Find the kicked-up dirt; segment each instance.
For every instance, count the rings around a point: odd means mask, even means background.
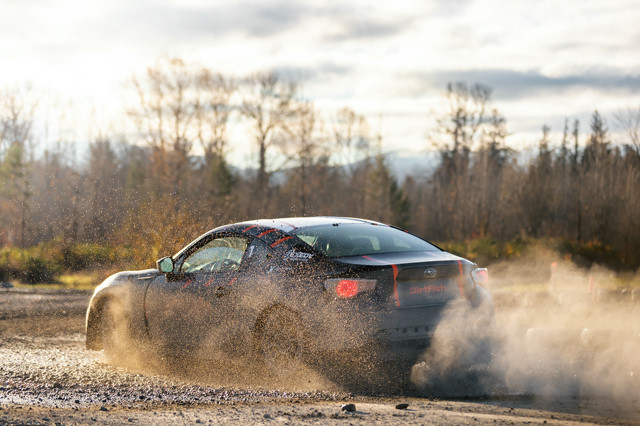
[[[43,291],[21,291],[0,289],[0,424],[114,424],[255,423],[390,424],[499,424],[640,423],[636,363],[625,357],[637,346],[607,347],[607,362],[621,360],[602,374],[594,360],[594,346],[600,331],[592,327],[573,336],[575,327],[562,329],[564,334],[557,331],[559,317],[553,322],[555,329],[544,323],[552,313],[545,311],[541,321],[527,325],[522,316],[513,317],[513,309],[498,312],[497,323],[502,350],[515,354],[512,358],[497,354],[490,372],[492,380],[482,388],[466,395],[462,392],[438,393],[423,383],[426,363],[413,368],[417,389],[403,390],[384,388],[360,390],[334,382],[317,374],[309,373],[295,383],[283,383],[226,372],[225,365],[157,366],[151,358],[138,359],[135,365],[115,366],[106,362],[102,353],[84,350],[84,311],[91,295],[87,292]],[[578,352],[559,350],[556,339],[584,348]]]

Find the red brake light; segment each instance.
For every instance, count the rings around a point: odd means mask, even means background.
[[[361,293],[375,290],[377,280],[373,279],[362,279],[352,278],[348,279],[344,278],[333,278],[331,279],[327,279],[324,284],[325,288],[330,294],[334,294],[341,298],[346,299],[351,298]]]
[[[477,285],[487,286],[489,282],[489,278],[488,271],[486,268],[478,268],[474,270],[471,272],[473,280]]]
[[[340,297],[345,298],[349,298],[355,296],[358,292],[358,281],[354,280],[340,280],[336,288],[336,294]]]

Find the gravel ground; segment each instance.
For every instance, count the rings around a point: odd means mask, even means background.
[[[95,422],[109,424],[136,423],[152,424],[219,423],[265,423],[282,422],[291,424],[310,423],[335,424],[472,424],[553,423],[640,424],[640,406],[637,400],[614,400],[603,397],[567,395],[546,396],[495,390],[490,395],[452,399],[422,397],[415,392],[407,393],[384,391],[348,392],[320,377],[307,375],[304,382],[286,386],[262,380],[252,381],[250,377],[232,377],[222,374],[203,375],[201,370],[189,373],[147,368],[114,366],[106,363],[101,352],[84,350],[83,313],[91,294],[83,292],[34,291],[0,290],[0,424],[85,424]],[[341,410],[344,404],[355,404],[355,411]],[[223,371],[222,366],[210,366],[212,371]],[[407,409],[396,409],[397,404],[408,404]]]

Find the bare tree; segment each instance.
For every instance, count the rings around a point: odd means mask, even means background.
[[[133,78],[133,82],[138,98],[138,105],[130,110],[129,114],[137,125],[140,135],[152,150],[152,172],[156,181],[156,190],[180,196],[181,181],[188,166],[188,157],[196,137],[195,121],[198,109],[197,93],[194,74],[191,68],[180,59],[169,59],[159,62],[156,66],[148,68],[144,79]]]
[[[17,90],[9,91],[0,94],[0,176],[1,180],[0,191],[8,199],[8,203],[3,203],[4,211],[2,215],[9,226],[9,234],[12,229],[19,229],[19,246],[25,248],[27,224],[27,215],[29,211],[29,202],[32,195],[31,180],[31,165],[33,161],[31,155],[34,113],[35,105],[29,101],[29,89],[25,93],[21,93]],[[16,238],[11,235],[8,240]]]
[[[196,114],[198,132],[197,137],[204,151],[207,161],[214,156],[224,157],[226,152],[227,138],[227,125],[232,110],[230,100],[236,89],[236,84],[234,80],[226,77],[219,73],[214,73],[203,67],[196,76],[196,86],[199,92]]]
[[[469,88],[464,82],[448,83],[446,96],[448,107],[447,113],[438,119],[439,131],[448,137],[444,140],[444,147],[440,146],[454,152],[473,149],[481,127],[485,122],[485,117],[487,106],[490,100],[492,89],[482,84],[475,84]]]
[[[319,180],[325,173],[328,162],[329,149],[326,136],[322,130],[322,124],[312,103],[307,101],[297,103],[295,109],[295,116],[291,119],[288,128],[289,142],[285,145],[294,166],[289,174],[289,178],[296,187],[297,201],[300,207],[299,212],[304,216],[310,213],[313,202],[323,190],[324,186]]]
[[[450,83],[447,87],[446,101],[447,105],[447,112],[437,119],[440,138],[431,138],[428,143],[440,151],[441,162],[431,179],[433,190],[432,201],[434,205],[434,220],[441,225],[445,220],[451,224],[447,227],[436,226],[444,238],[466,238],[474,231],[473,205],[465,190],[471,187],[472,150],[480,143],[481,129],[486,123],[486,111],[490,98],[491,88],[477,83],[470,88],[465,83]],[[500,126],[495,126],[486,133],[491,138],[492,132],[497,132]],[[497,138],[499,134],[494,134],[493,139]],[[499,121],[493,124],[500,125]]]
[[[258,201],[258,212],[265,215],[270,198],[270,179],[272,172],[278,168],[270,163],[270,154],[282,141],[281,137],[287,127],[288,121],[294,111],[293,102],[297,87],[294,82],[284,80],[274,72],[252,74],[246,81],[243,86],[242,103],[240,107],[241,114],[248,119],[252,128],[255,143],[258,153],[258,167],[253,199]]]
[[[640,161],[640,106],[636,108],[630,107],[625,110],[620,111],[615,115],[615,119],[625,132],[629,142],[629,145],[635,154],[636,158]]]
[[[583,210],[587,218],[589,225],[587,229],[589,239],[593,239],[601,243],[605,241],[607,231],[606,228],[610,218],[612,206],[612,198],[615,191],[614,184],[614,170],[612,166],[615,158],[610,146],[610,141],[607,128],[604,119],[596,109],[592,115],[590,126],[591,131],[582,155],[582,171],[580,191]]]
[[[198,133],[197,137],[204,152],[205,163],[204,168],[204,187],[209,192],[210,206],[222,214],[230,210],[233,199],[233,192],[234,178],[226,161],[227,147],[227,126],[232,110],[230,101],[236,89],[235,81],[218,73],[213,73],[205,67],[197,74],[196,82],[199,93],[196,116]]]
[[[529,165],[520,185],[518,187],[518,191],[521,210],[520,215],[525,234],[536,237],[543,235],[548,228],[551,215],[553,199],[552,182],[552,156],[549,146],[550,142],[549,137],[550,128],[544,124],[542,131],[542,136],[538,144],[538,152],[536,157]]]
[[[382,147],[382,137],[378,135],[376,143],[376,155],[366,169],[366,179],[361,190],[364,194],[363,212],[362,216],[370,218],[386,223],[392,223],[399,226],[407,226],[409,222],[404,210],[409,208],[409,202],[403,191],[399,186],[388,164],[387,157],[383,152]]]
[[[369,158],[371,149],[371,139],[369,123],[363,115],[359,115],[354,111],[348,107],[344,107],[337,112],[333,120],[333,132],[336,148],[334,155],[334,163],[346,166],[352,174],[358,163]]]
[[[372,154],[374,142],[369,123],[365,116],[358,114],[350,108],[344,107],[337,112],[332,118],[333,150],[332,163],[336,168],[337,178],[343,182],[333,191],[344,190],[343,196],[334,197],[334,204],[340,211],[344,211],[346,215],[365,215],[366,194],[363,189],[367,187],[368,172],[372,162]],[[350,188],[360,188],[355,192]]]
[[[86,222],[86,229],[84,234],[89,241],[100,242],[110,241],[111,231],[122,220],[122,200],[124,186],[123,177],[121,171],[122,163],[118,157],[112,142],[104,136],[99,136],[89,147],[87,167],[82,180],[86,192],[83,209]]]
[[[471,213],[474,217],[472,221],[475,233],[482,237],[487,236],[493,231],[499,233],[501,229],[492,229],[500,216],[500,203],[504,188],[503,188],[505,169],[511,166],[511,150],[506,147],[505,139],[508,134],[506,120],[497,109],[493,109],[487,120],[486,124],[482,130],[479,149],[474,153],[471,169],[471,189],[467,196],[473,200],[473,207]]]

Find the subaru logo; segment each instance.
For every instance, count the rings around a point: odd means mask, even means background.
[[[437,272],[436,269],[432,268],[427,268],[426,270],[425,268],[424,275],[427,277],[433,277],[435,276]]]

